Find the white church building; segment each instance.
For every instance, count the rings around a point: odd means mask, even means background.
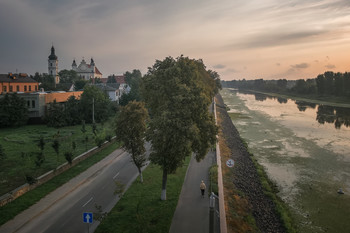
[[[90,64],[87,64],[85,60],[84,61],[84,57],[78,67],[74,58],[72,65],[72,70],[76,71],[78,76],[84,79],[84,80],[88,80],[98,78],[102,78],[102,74],[98,69],[95,64],[94,60],[91,57],[91,61]]]

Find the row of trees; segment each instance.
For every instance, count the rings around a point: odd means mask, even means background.
[[[46,91],[55,91],[59,90],[64,91],[68,91],[70,87],[74,84],[76,90],[83,90],[83,89],[86,84],[93,83],[101,83],[100,79],[96,78],[93,80],[84,80],[83,78],[79,77],[76,71],[72,70],[68,70],[64,69],[59,72],[60,82],[59,84],[55,84],[55,79],[52,75],[44,74],[39,74],[37,71],[34,76],[30,76],[35,80],[38,81],[40,84],[39,88],[43,88]]]
[[[166,201],[166,187],[168,174],[175,172],[178,167],[183,165],[185,158],[194,154],[198,162],[204,158],[210,148],[215,144],[216,140],[217,129],[213,115],[208,112],[208,108],[214,96],[218,91],[220,87],[219,75],[215,72],[206,70],[202,60],[191,59],[182,56],[175,59],[171,57],[167,57],[162,61],[157,60],[155,64],[149,69],[147,74],[142,79],[140,84],[141,95],[145,104],[134,101],[122,108],[120,113],[116,120],[116,130],[117,138],[124,142],[124,148],[131,153],[133,160],[141,173],[140,169],[145,161],[144,156],[144,140],[145,136],[152,146],[150,157],[151,162],[159,165],[163,171],[161,199]],[[146,132],[146,121],[148,121],[148,127]]]
[[[76,96],[71,96],[66,103],[62,104],[55,101],[49,104],[46,113],[45,120],[48,126],[57,127],[63,127],[63,126],[80,124],[83,120],[88,123],[92,123],[93,119],[97,122],[102,122],[106,120],[117,111],[117,104],[111,101],[105,93],[95,86],[91,85],[85,85],[84,91],[79,100],[74,97]]]
[[[110,101],[106,93],[91,85],[85,85],[90,82],[83,80],[78,77],[76,72],[72,70],[63,70],[59,72],[62,83],[55,86],[54,78],[52,76],[45,74],[41,75],[37,72],[33,78],[40,83],[40,88],[44,88],[46,90],[63,90],[67,91],[71,84],[75,84],[76,88],[85,90],[80,100],[77,99],[72,95],[65,104],[55,102],[48,104],[45,118],[44,119],[48,126],[57,127],[62,127],[68,125],[74,125],[79,124],[83,120],[89,123],[92,121],[92,106],[94,101],[95,122],[100,122],[106,119],[117,111],[118,105]],[[28,119],[28,111],[25,101],[16,94],[7,94],[2,98],[0,98],[0,128],[18,126],[26,124]],[[142,75],[139,70],[134,70],[131,72],[127,71],[124,75],[127,83],[131,88],[131,92],[127,94],[123,94],[120,100],[120,105],[124,106],[130,101],[135,100],[139,101],[141,98],[139,92]]]
[[[241,80],[223,81],[222,83],[224,87],[229,87],[262,91],[269,92],[285,93],[285,92],[297,94],[304,94],[325,96],[325,95],[329,96],[350,97],[350,73],[347,72],[343,73],[336,73],[328,71],[323,74],[318,75],[317,78],[304,80],[305,79],[293,80],[289,80],[283,79],[277,80],[265,80],[261,79],[251,80]]]

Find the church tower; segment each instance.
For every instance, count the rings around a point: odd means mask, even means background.
[[[55,83],[58,84],[60,80],[59,81],[58,70],[58,60],[56,55],[55,54],[55,49],[52,45],[51,49],[51,53],[49,57],[48,58],[48,74],[54,77],[55,79]]]

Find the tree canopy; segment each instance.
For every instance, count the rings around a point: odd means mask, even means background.
[[[106,94],[97,87],[92,85],[87,85],[84,87],[84,91],[81,96],[80,101],[81,112],[83,119],[87,122],[92,122],[93,106],[94,104],[94,118],[96,122],[100,122],[107,119],[109,115],[109,110],[111,106],[111,102]]]
[[[73,70],[68,70],[64,69],[59,72],[60,82],[61,83],[73,83],[78,80],[79,80],[79,78],[77,72]]]
[[[135,69],[131,72],[128,71],[124,74],[126,83],[130,86],[131,90],[128,94],[123,94],[120,99],[119,104],[123,106],[127,105],[129,102],[134,100],[139,101],[141,100],[140,91],[140,84],[142,77],[140,70],[137,70]]]
[[[152,152],[149,157],[151,161],[161,166],[163,170],[163,179],[161,200],[166,200],[166,188],[167,174],[175,172],[177,168],[183,164],[185,157],[194,153],[198,161],[204,158],[210,147],[215,144],[216,138],[217,128],[212,114],[209,113],[209,106],[217,88],[215,80],[212,78],[201,60],[196,60],[181,56],[176,59],[168,57],[161,61],[157,60],[142,80],[142,95],[149,110],[151,116],[147,138],[152,144]]]
[[[28,119],[28,112],[25,100],[19,97],[16,93],[12,94],[7,94],[2,98],[0,98],[0,127],[6,127],[25,125]]]
[[[143,182],[142,174],[141,169],[145,164],[146,160],[145,153],[145,143],[146,121],[148,118],[148,113],[145,107],[144,103],[140,102],[132,101],[127,104],[126,106],[122,107],[120,112],[116,118],[115,123],[115,130],[117,139],[123,142],[123,148],[131,155],[133,163],[135,164],[138,169],[141,178],[141,182]]]

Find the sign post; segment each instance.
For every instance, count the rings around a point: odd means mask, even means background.
[[[93,213],[89,212],[84,212],[83,215],[83,221],[84,223],[88,223],[88,233],[89,233],[89,225],[93,223]]]
[[[227,159],[226,165],[230,168],[232,168],[234,165],[234,160],[230,159],[228,161]]]

